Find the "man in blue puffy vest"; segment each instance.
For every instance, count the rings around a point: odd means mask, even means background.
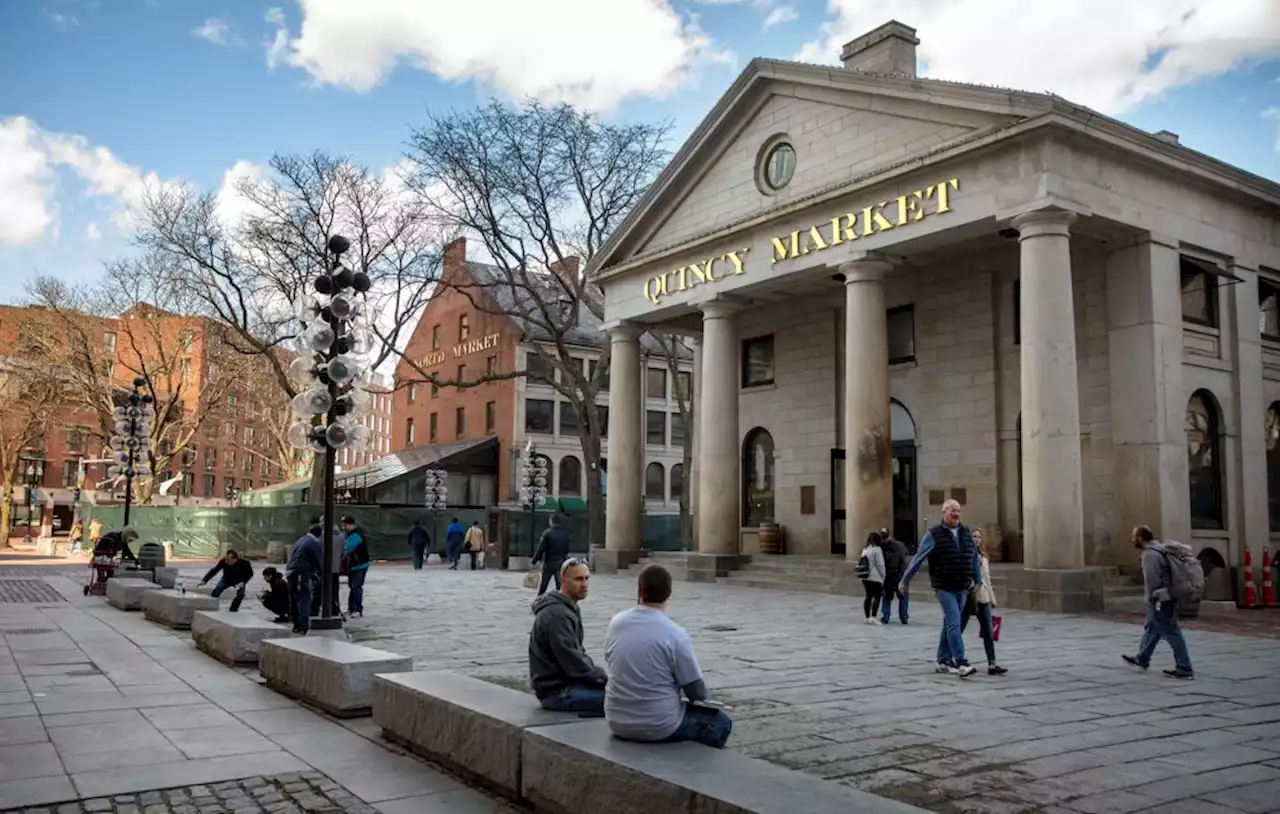
[[[906,595],[909,582],[925,560],[929,560],[929,579],[943,612],[943,623],[937,654],[937,672],[967,677],[976,671],[966,660],[961,630],[961,615],[972,586],[982,584],[982,573],[978,549],[968,528],[960,523],[961,507],[958,501],[948,499],[942,506],[942,522],[926,532],[899,585],[899,591]]]

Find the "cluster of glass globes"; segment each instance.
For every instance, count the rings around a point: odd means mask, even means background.
[[[529,444],[526,448],[526,455],[523,463],[520,490],[521,499],[524,504],[534,506],[541,504],[547,493],[549,471],[544,457],[536,454],[533,445]]]
[[[448,473],[443,470],[432,468],[425,471],[425,508],[437,512],[444,511],[447,507],[447,486],[446,481]]]
[[[150,462],[151,443],[150,438],[151,426],[155,416],[152,396],[135,394],[130,396],[128,405],[116,407],[114,413],[114,433],[108,444],[113,462],[107,469],[108,478],[127,477],[145,477],[151,475]]]
[[[364,449],[371,439],[371,429],[353,420],[367,413],[372,401],[366,390],[372,379],[372,367],[368,357],[376,345],[376,338],[365,321],[365,300],[360,296],[370,288],[369,277],[336,264],[332,274],[321,274],[315,281],[315,293],[308,293],[299,301],[295,314],[303,327],[294,340],[298,356],[289,366],[289,377],[301,390],[292,402],[294,414],[299,420],[289,427],[287,440],[294,448],[322,453],[328,449]],[[336,236],[330,240],[330,250],[340,255],[349,245],[345,239]],[[315,424],[314,418],[332,412],[335,420],[326,424]]]

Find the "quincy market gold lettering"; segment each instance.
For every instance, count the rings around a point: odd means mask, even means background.
[[[853,241],[859,238],[905,226],[931,215],[944,214],[951,211],[950,193],[959,189],[959,178],[953,178],[901,196],[891,201],[885,201],[834,217],[827,223],[812,226],[806,230],[796,230],[783,237],[772,239],[772,260],[774,264]]]
[[[476,339],[464,341],[452,347],[451,351],[454,358],[458,358],[480,352],[497,347],[500,340],[500,333],[492,333]],[[415,364],[423,370],[443,363],[446,359],[445,351],[432,351],[415,360]]]
[[[647,279],[644,285],[644,297],[656,306],[666,296],[685,291],[699,285],[718,282],[726,277],[744,274],[745,256],[749,252],[749,247],[708,258]]]

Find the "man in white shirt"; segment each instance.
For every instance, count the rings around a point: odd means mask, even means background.
[[[604,651],[609,677],[605,695],[605,716],[614,735],[623,739],[648,742],[692,741],[723,749],[733,728],[731,718],[722,710],[708,704],[709,694],[687,632],[668,618],[666,608],[673,588],[670,574],[660,565],[650,565],[638,577],[638,604],[614,616],[608,629]]]

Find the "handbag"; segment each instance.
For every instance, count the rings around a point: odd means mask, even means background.
[[[1002,624],[1002,617],[998,615],[993,615],[991,624],[992,628],[992,642],[998,642],[1000,638],[1000,632]]]
[[[530,569],[525,575],[523,579],[523,587],[533,590],[538,588],[540,580],[540,572],[536,569]]]

